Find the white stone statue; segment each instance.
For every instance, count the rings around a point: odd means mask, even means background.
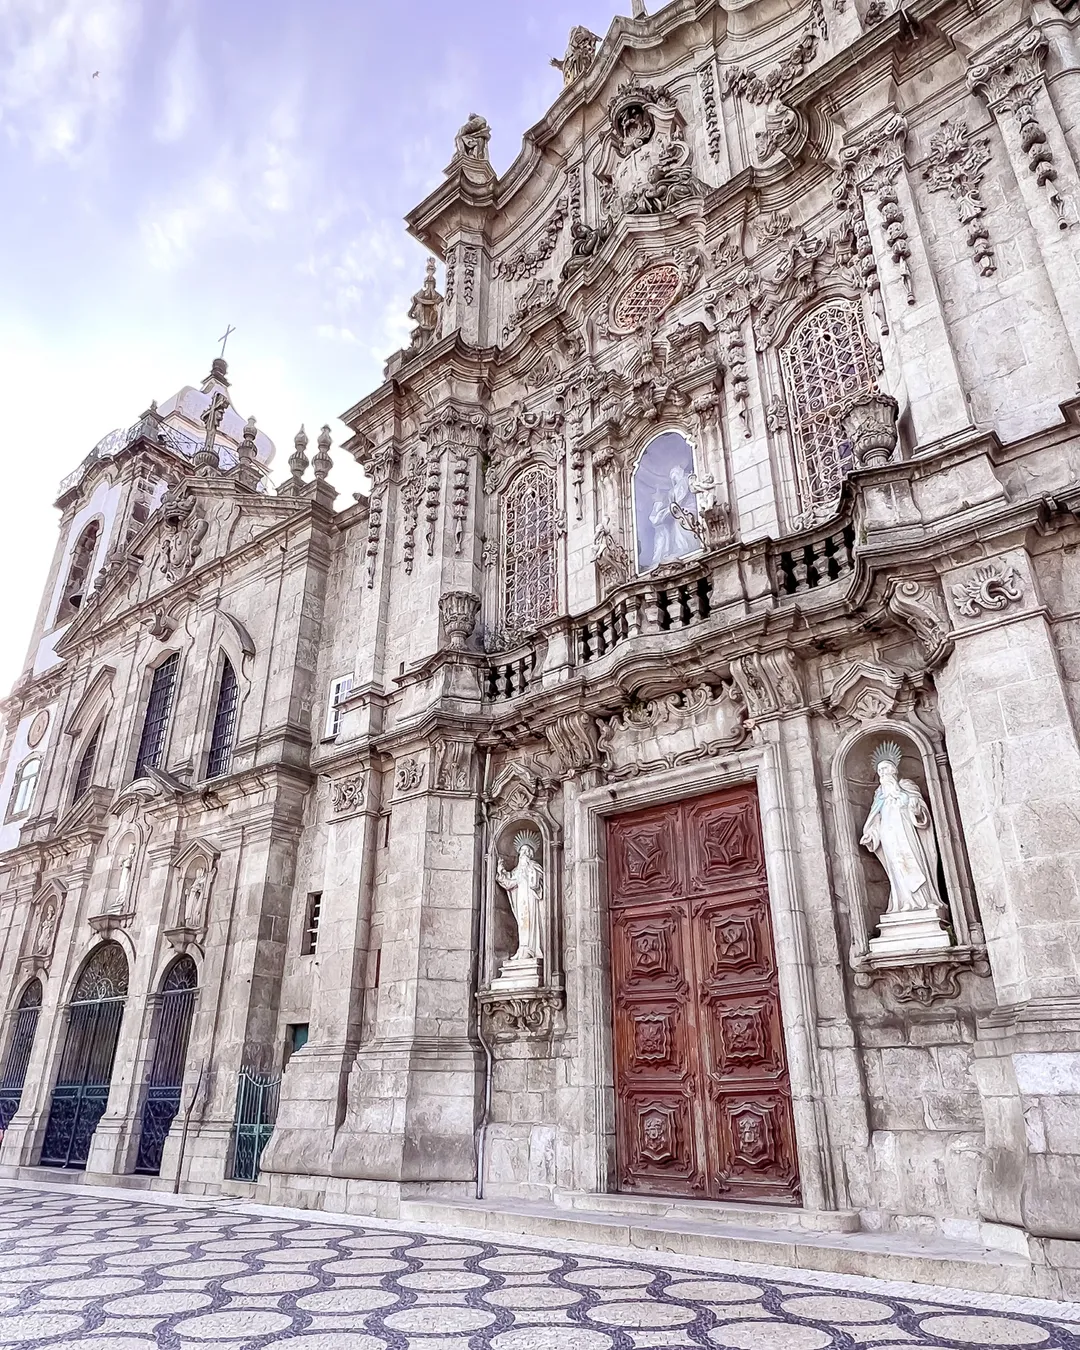
[[[690,482],[690,474],[684,465],[675,464],[669,472],[670,491],[659,490],[654,495],[649,517],[653,530],[652,547],[649,566],[653,567],[686,556],[699,550],[702,544],[693,530],[697,520],[697,501]]]
[[[206,868],[200,865],[188,882],[182,901],[180,920],[181,926],[196,927],[200,924],[206,890]]]
[[[116,898],[112,908],[114,913],[125,914],[132,912],[133,867],[136,855],[136,844],[133,840],[128,850],[120,861],[118,886]]]
[[[871,757],[879,782],[859,843],[874,853],[889,878],[890,890],[888,905],[880,925],[881,937],[871,940],[871,950],[893,952],[951,945],[940,919],[947,913],[937,882],[938,854],[931,814],[916,782],[898,777],[902,754],[899,744],[888,742],[880,744]]]
[[[34,949],[36,955],[46,956],[51,952],[56,925],[56,908],[54,903],[50,902],[45,906],[40,919]]]
[[[542,906],[544,890],[543,866],[535,859],[541,848],[541,841],[535,833],[523,832],[516,836],[514,842],[517,854],[517,865],[511,870],[505,869],[500,858],[497,865],[497,881],[507,893],[517,928],[518,942],[512,961],[539,961],[542,957]]]

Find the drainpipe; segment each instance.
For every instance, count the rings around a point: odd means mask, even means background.
[[[480,891],[475,927],[474,998],[478,1039],[485,1055],[485,1071],[482,1115],[478,1126],[476,1147],[477,1159],[476,1199],[484,1200],[486,1160],[486,1138],[491,1112],[493,1058],[490,1045],[484,1036],[482,1012],[479,995],[484,972],[484,954],[486,950],[487,920],[486,896],[487,892],[489,822],[490,810],[487,798],[491,756],[490,747],[485,747],[480,806],[480,832],[481,864],[479,877]]]

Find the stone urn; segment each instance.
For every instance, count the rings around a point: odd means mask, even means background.
[[[896,399],[890,395],[875,391],[855,395],[843,407],[839,415],[842,428],[852,447],[856,466],[860,468],[882,467],[894,458],[898,438],[896,426],[899,409]]]
[[[481,600],[473,593],[462,591],[453,591],[444,594],[440,599],[439,606],[444,630],[451,650],[463,650],[469,637],[474,630]]]

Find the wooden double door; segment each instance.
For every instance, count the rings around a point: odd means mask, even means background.
[[[618,1186],[623,1191],[704,1199],[753,1200],[798,1204],[800,1195],[790,1091],[756,789],[739,787],[610,819],[608,833]]]

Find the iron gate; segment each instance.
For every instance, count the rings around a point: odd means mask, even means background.
[[[40,1160],[42,1165],[71,1168],[85,1168],[93,1134],[106,1107],[128,982],[127,960],[120,945],[109,941],[92,954],[79,977],[69,1009],[64,1047],[50,1108]]]
[[[16,1011],[14,1027],[2,1078],[0,1078],[0,1136],[6,1130],[20,1103],[42,1001],[42,985],[35,979],[28,984],[21,997]]]
[[[184,954],[169,967],[163,982],[158,1002],[157,1038],[143,1106],[139,1147],[135,1168],[136,1174],[157,1175],[160,1171],[164,1144],[180,1105],[187,1047],[196,995],[197,971],[194,961]]]
[[[234,1136],[233,1179],[254,1181],[258,1179],[261,1154],[273,1131],[277,1111],[281,1075],[272,1077],[244,1067],[239,1072]]]

